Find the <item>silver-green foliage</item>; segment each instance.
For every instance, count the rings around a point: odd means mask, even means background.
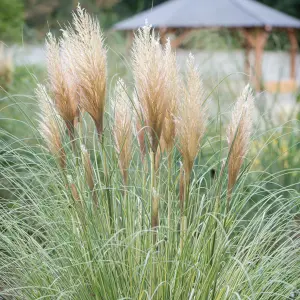
[[[205,138],[206,142],[194,168],[190,191],[189,227],[185,237],[184,249],[180,252],[179,244],[180,236],[179,231],[180,215],[178,190],[180,161],[178,153],[174,150],[172,169],[168,169],[167,157],[162,157],[158,185],[160,196],[160,224],[156,245],[152,243],[150,195],[149,159],[146,155],[144,165],[140,160],[140,153],[136,142],[130,168],[128,186],[124,186],[120,172],[108,122],[101,146],[94,135],[86,133],[84,125],[77,137],[77,149],[82,142],[89,146],[94,169],[95,187],[99,203],[97,209],[93,204],[93,193],[86,184],[82,156],[79,152],[75,155],[68,139],[64,141],[68,164],[65,173],[56,165],[54,159],[42,148],[31,147],[18,140],[18,149],[7,143],[0,154],[2,178],[6,177],[5,186],[1,181],[1,189],[8,189],[12,197],[1,202],[0,261],[0,295],[6,299],[221,299],[298,299],[300,286],[300,271],[299,206],[299,196],[292,186],[281,186],[276,183],[276,188],[267,191],[266,187],[276,180],[276,173],[270,174],[251,172],[249,166],[245,167],[232,194],[230,210],[225,215],[227,174],[222,170],[226,157],[218,139]],[[172,209],[170,227],[167,226],[167,201],[171,199]],[[105,159],[109,176],[104,181],[103,163]],[[113,206],[113,219],[109,217],[109,201]],[[76,186],[77,197],[72,192],[71,186]]]

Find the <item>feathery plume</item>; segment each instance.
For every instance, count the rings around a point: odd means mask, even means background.
[[[178,104],[178,115],[176,121],[176,131],[179,142],[179,151],[181,152],[183,163],[180,173],[180,194],[181,224],[180,249],[182,252],[184,244],[188,223],[187,222],[187,216],[189,197],[190,177],[194,161],[200,149],[201,144],[201,140],[205,132],[207,120],[207,111],[202,83],[196,66],[194,57],[190,54],[187,60],[186,83],[181,85],[181,98]]]
[[[142,118],[149,133],[151,149],[153,153],[156,153],[159,141],[161,136],[163,125],[165,119],[167,107],[166,92],[167,81],[166,74],[166,68],[167,68],[165,56],[163,49],[159,42],[159,38],[155,34],[150,26],[144,26],[137,31],[134,38],[132,55],[133,59],[133,72],[137,95],[137,99],[139,103],[138,108],[140,110]]]
[[[39,102],[40,112],[39,126],[39,130],[51,154],[58,159],[60,167],[65,170],[66,164],[66,155],[62,144],[60,132],[61,128],[61,120],[54,107],[54,105],[46,90],[45,86],[39,84],[35,91],[37,97]]]
[[[132,54],[133,62],[133,72],[138,103],[137,107],[141,116],[140,120],[143,121],[149,134],[150,145],[151,169],[152,216],[151,219],[152,226],[155,230],[153,233],[153,244],[156,244],[157,235],[156,228],[159,224],[158,210],[159,208],[159,197],[156,185],[157,167],[155,163],[157,151],[163,128],[167,110],[167,80],[166,71],[169,66],[166,64],[169,62],[166,58],[166,53],[160,44],[159,39],[152,30],[151,26],[146,25],[139,29],[135,35]]]
[[[141,111],[140,104],[137,98],[137,96],[135,92],[133,94],[133,101],[134,111],[133,115],[135,127],[135,134],[137,138],[141,154],[142,162],[144,162],[144,160],[146,153],[146,148],[145,133],[145,129],[142,125],[142,117],[140,113]]]
[[[107,75],[106,64],[107,60],[106,55],[106,49],[104,45],[104,41],[103,34],[98,21],[92,17],[83,9],[78,5],[76,12],[73,13],[73,28],[69,27],[63,31],[63,38],[61,41],[63,52],[68,61],[77,85],[79,94],[79,103],[81,108],[90,114],[93,119],[99,136],[101,136],[103,129],[103,120],[105,101]]]
[[[76,86],[70,73],[67,67],[67,63],[65,59],[63,59],[61,51],[59,44],[53,35],[49,33],[46,40],[47,67],[50,84],[50,89],[53,96],[56,109],[59,114],[66,124],[70,138],[74,140],[74,123],[76,118],[78,114],[78,98]]]
[[[123,80],[119,79],[117,82],[114,95],[113,102],[115,105],[114,128],[114,135],[116,147],[117,152],[119,156],[119,164],[122,174],[125,186],[128,181],[128,170],[131,158],[132,146],[132,137],[131,114],[128,106],[128,102],[127,89],[125,84]]]
[[[179,86],[180,86],[179,82],[178,69],[176,61],[176,56],[174,52],[172,52],[169,38],[165,46],[166,72],[166,79],[167,83],[166,92],[166,97],[167,107],[165,119],[163,126],[162,133],[162,137],[160,145],[162,150],[166,150],[169,154],[171,152],[174,146],[175,140],[175,117],[177,109],[177,99],[179,92]]]
[[[177,104],[179,93],[180,84],[179,79],[179,72],[176,61],[176,54],[172,51],[171,46],[170,39],[167,39],[164,50],[165,54],[166,66],[166,79],[167,83],[166,92],[166,97],[167,107],[165,119],[163,126],[161,139],[160,142],[160,146],[156,161],[158,169],[160,155],[164,150],[167,152],[168,170],[168,186],[167,195],[168,203],[167,201],[168,213],[168,227],[171,228],[172,201],[170,193],[170,189],[172,182],[172,166],[173,162],[172,151],[174,147],[175,142],[176,128],[175,118],[177,111]]]
[[[197,67],[195,65],[194,57],[190,54],[187,62],[186,85],[182,84],[181,93],[181,98],[178,104],[178,115],[176,119],[176,131],[179,142],[179,149],[183,158],[183,168],[186,175],[190,174],[196,157],[200,149],[202,138],[206,129],[207,119],[207,108],[204,101],[205,100],[203,87],[202,84]]]
[[[75,201],[81,204],[82,205],[80,197],[76,186],[75,183],[74,183],[71,175],[67,175],[67,179],[71,194],[74,200]]]
[[[141,124],[140,120],[136,119],[136,132],[140,149],[142,158],[142,162],[143,161],[146,154],[145,134],[144,130]]]
[[[240,170],[243,162],[248,150],[249,145],[252,126],[252,117],[254,106],[254,99],[251,88],[247,85],[238,99],[233,109],[230,123],[227,130],[227,138],[229,147],[228,176],[228,202],[231,197],[232,190],[235,184]]]

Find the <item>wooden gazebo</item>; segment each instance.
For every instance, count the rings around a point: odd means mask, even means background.
[[[296,84],[296,61],[298,46],[295,31],[300,28],[300,22],[299,20],[253,0],[171,0],[166,2],[118,23],[113,28],[117,30],[121,30],[132,31],[145,24],[145,20],[155,28],[159,29],[162,40],[169,32],[176,33],[180,28],[181,34],[172,40],[172,46],[177,47],[192,30],[203,28],[228,28],[240,31],[244,37],[245,59],[245,73],[250,75],[250,70],[249,55],[252,48],[255,52],[255,62],[254,66],[255,74],[255,85],[257,90],[261,90],[262,66],[262,60],[264,48],[270,32],[274,29],[279,29],[285,31],[288,35],[291,44],[290,51],[290,82]]]

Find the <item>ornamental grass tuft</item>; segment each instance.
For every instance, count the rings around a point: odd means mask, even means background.
[[[208,104],[210,100],[202,82],[197,63],[192,55],[187,59],[186,72],[180,72],[169,40],[164,46],[151,27],[147,25],[136,31],[132,51],[132,67],[133,83],[118,78],[109,96],[107,87],[107,49],[99,22],[79,6],[73,14],[73,23],[62,30],[62,35],[58,40],[49,34],[47,38],[48,84],[36,86],[36,98],[40,108],[38,129],[34,133],[40,137],[38,145],[30,145],[8,134],[12,143],[3,142],[3,149],[0,153],[1,171],[1,189],[9,191],[10,198],[0,204],[0,296],[5,299],[87,299],[213,299],[298,299],[300,295],[300,282],[299,191],[294,183],[283,185],[278,181],[283,171],[254,170],[256,158],[247,154],[254,138],[253,125],[254,96],[249,85],[243,90],[233,109],[231,120],[227,126],[221,114],[216,117],[209,115]],[[224,137],[227,127],[227,141]]]

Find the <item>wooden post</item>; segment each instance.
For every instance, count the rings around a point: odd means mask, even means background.
[[[262,70],[262,61],[264,48],[269,34],[266,31],[262,30],[258,30],[258,32],[256,34],[255,56],[255,82],[256,90],[259,91],[261,90]]]
[[[291,46],[290,51],[290,77],[292,80],[296,80],[296,59],[298,48],[298,44],[294,29],[290,28],[286,31],[288,31],[288,35],[290,42]]]
[[[246,80],[249,80],[251,75],[251,74],[250,55],[251,51],[255,46],[255,38],[250,30],[251,29],[242,29],[241,32],[244,38],[244,51],[245,49],[244,56],[244,68]]]
[[[251,45],[247,39],[245,39],[244,44],[244,67],[246,80],[248,80],[251,74],[250,58],[251,48],[252,48]]]
[[[185,39],[185,38],[191,34],[192,30],[193,29],[185,29],[182,33],[173,40],[172,40],[171,44],[172,48],[178,48],[182,43]]]
[[[180,45],[184,40],[192,31],[192,29],[186,28],[188,29],[184,29],[184,31],[179,35],[175,38],[171,40],[171,46],[172,48],[176,48],[180,46]],[[176,30],[168,28],[161,28],[159,29],[160,41],[162,45],[166,44],[167,40],[167,34],[176,32]]]
[[[161,28],[159,29],[160,41],[162,45],[165,45],[167,41],[167,37],[166,36],[168,32],[168,29],[166,28]]]
[[[242,31],[248,44],[255,49],[255,69],[254,67],[255,73],[255,87],[257,91],[261,91],[262,70],[262,63],[263,53],[266,42],[269,35],[269,32],[263,29],[258,29],[255,31],[250,32],[250,31],[246,29],[242,30]]]

